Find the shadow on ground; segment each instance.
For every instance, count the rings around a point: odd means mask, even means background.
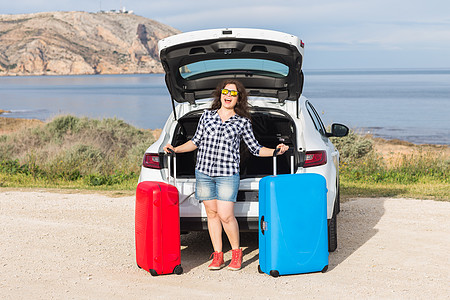
[[[188,272],[192,269],[197,267],[210,261],[210,257],[214,250],[213,250],[208,232],[189,232],[191,233],[181,235],[181,244],[183,248],[181,252],[182,260],[182,264],[184,272]],[[249,254],[258,249],[258,232],[240,232],[240,242],[242,249],[243,247],[244,261],[242,267],[244,268],[259,259],[257,255],[249,259],[245,259]],[[224,232],[223,234],[223,251],[225,254],[231,250],[230,245]],[[230,261],[226,256],[225,264],[228,265]]]
[[[344,261],[374,236],[378,231],[375,227],[385,213],[384,200],[376,198],[367,198],[348,201],[341,204],[341,211],[338,215],[337,223],[338,227],[338,247],[336,251],[330,254],[329,259],[329,271]]]
[[[329,255],[329,267],[328,272],[344,261],[375,235],[378,230],[374,228],[385,212],[384,205],[384,200],[367,198],[348,201],[341,204],[341,211],[338,216],[338,249]],[[208,232],[192,232],[181,236],[181,243],[183,247],[182,254],[182,264],[184,272],[188,272],[194,268],[204,264],[210,260],[210,256],[213,251]],[[258,233],[248,232],[242,232],[240,237],[241,245],[244,249],[244,259],[243,268],[251,264],[259,259],[258,255],[250,256],[249,254],[258,249]],[[225,253],[231,250],[230,246],[225,234],[223,232],[223,251]],[[229,264],[229,259],[224,262]]]

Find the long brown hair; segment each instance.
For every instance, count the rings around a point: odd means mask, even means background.
[[[211,107],[212,110],[219,109],[221,108],[221,91],[225,86],[229,84],[233,84],[236,86],[238,93],[238,98],[235,108],[234,106],[234,111],[239,115],[246,118],[250,119],[250,115],[248,103],[248,95],[244,86],[240,81],[233,79],[224,80],[218,84],[215,90],[212,94],[214,98]]]

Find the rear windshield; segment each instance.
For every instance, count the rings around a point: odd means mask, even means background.
[[[287,76],[289,72],[288,66],[278,62],[261,59],[216,59],[214,60],[206,60],[185,65],[179,68],[179,72],[184,79],[195,79],[222,74],[248,73],[278,78]]]

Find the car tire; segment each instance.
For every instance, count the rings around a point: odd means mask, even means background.
[[[337,202],[335,202],[335,204],[332,218],[329,223],[328,226],[328,251],[330,252],[334,252],[337,248]]]

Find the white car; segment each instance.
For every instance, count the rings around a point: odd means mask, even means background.
[[[289,146],[291,151],[278,157],[278,174],[291,173],[290,156],[294,155],[293,173],[317,173],[323,175],[327,182],[327,213],[329,232],[329,250],[334,251],[337,246],[336,215],[339,209],[339,153],[329,140],[330,136],[342,137],[348,134],[348,128],[340,124],[332,124],[331,133],[327,132],[318,114],[309,100],[302,96],[303,80],[302,64],[304,49],[304,44],[298,37],[284,33],[266,30],[232,28],[234,29],[217,29],[188,32],[168,37],[158,42],[160,57],[166,74],[165,80],[172,99],[173,111],[164,126],[159,139],[147,149],[144,158],[139,181],[157,181],[174,183],[171,178],[168,182],[168,156],[163,154],[163,146],[168,143],[177,146],[191,139],[195,133],[199,119],[204,110],[210,108],[212,98],[211,94],[221,80],[235,77],[243,83],[249,94],[249,103],[251,107],[251,121],[256,139],[264,146],[273,148],[281,142]],[[262,177],[273,174],[272,158],[254,157],[247,149],[245,143],[241,142],[240,185],[235,212],[241,231],[258,231],[258,191],[259,181]],[[194,192],[195,182],[194,170],[196,158],[196,152],[176,154],[176,186],[180,194],[180,218],[182,232],[207,230],[207,217],[204,207],[196,201]]]

